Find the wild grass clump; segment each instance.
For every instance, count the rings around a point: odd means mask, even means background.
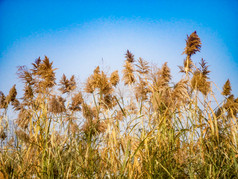
[[[172,76],[168,64],[164,63],[162,67],[152,66],[140,57],[137,61],[131,51],[127,50],[121,80],[118,70],[110,74],[106,73],[98,66],[88,78],[83,86],[78,86],[74,76],[68,78],[64,74],[58,83],[56,82],[54,66],[47,56],[43,59],[38,58],[29,69],[24,66],[18,67],[18,75],[24,85],[24,92],[22,98],[18,98],[15,84],[7,96],[0,92],[1,123],[0,136],[2,142],[6,140],[9,128],[7,116],[8,108],[13,108],[19,116],[15,120],[15,138],[10,139],[7,144],[2,145],[0,153],[0,170],[5,178],[135,178],[234,178],[238,176],[238,126],[237,122],[238,100],[232,93],[231,83],[228,79],[223,88],[222,94],[224,98],[222,103],[212,104],[216,99],[213,90],[213,83],[209,77],[210,72],[206,62],[202,58],[198,67],[194,65],[192,58],[201,48],[201,42],[195,30],[187,39],[184,52],[186,56],[183,65],[179,67],[182,74],[181,79],[175,84],[171,82]]]

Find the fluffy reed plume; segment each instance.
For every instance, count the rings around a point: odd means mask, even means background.
[[[26,129],[28,126],[31,118],[31,114],[30,111],[26,110],[25,108],[21,108],[20,113],[19,111],[18,118],[16,120],[16,124],[20,127],[24,129]]]
[[[83,97],[81,92],[79,92],[75,94],[74,95],[72,98],[72,102],[70,107],[69,108],[70,110],[75,111],[80,111],[81,109],[80,105],[84,102]]]
[[[93,75],[91,75],[93,80],[92,83],[92,84],[94,87],[95,88],[100,88],[101,79],[100,68],[98,65],[94,70]]]
[[[15,99],[14,102],[12,102],[13,109],[16,111],[18,111],[22,109],[22,107],[19,101],[20,100]]]
[[[139,99],[143,101],[148,99],[148,95],[147,97],[148,91],[149,93],[148,85],[143,79],[139,77],[139,81],[137,85],[136,83],[135,90],[135,95],[138,102]]]
[[[184,104],[185,104],[188,99],[189,95],[188,94],[188,81],[184,79],[181,79],[174,87],[174,89],[172,93],[172,98],[174,102],[176,107],[178,107]]]
[[[0,93],[0,109],[6,109],[7,107],[6,98],[3,92],[1,90]]]
[[[85,89],[84,87],[85,91],[85,92],[89,93],[93,93],[95,90],[95,88],[93,76],[89,76],[91,77],[88,77],[86,82],[85,85]]]
[[[102,94],[106,95],[111,93],[113,91],[112,86],[112,85],[109,80],[105,73],[102,71],[100,71],[99,65],[94,71],[93,75],[92,75],[88,78],[86,83],[85,86],[85,91],[88,93],[92,93],[96,90],[94,89],[99,89],[99,92],[102,96]]]
[[[181,54],[186,54],[187,56],[187,57],[184,61],[184,65],[183,67],[179,66],[180,70],[180,72],[186,73],[187,74],[191,72],[192,70],[192,63],[191,56],[197,52],[200,52],[201,47],[201,43],[200,39],[197,34],[195,30],[189,37],[187,34],[186,45],[184,52]]]
[[[42,60],[41,59],[40,57],[36,59],[34,63],[32,63],[33,69],[31,69],[32,72],[35,76],[37,73],[37,72]]]
[[[208,76],[210,72],[208,69],[207,63],[202,59],[201,58],[201,62],[198,64],[200,64],[200,68],[193,72],[193,76],[191,80],[191,84],[192,90],[197,90],[204,94],[205,95],[207,95],[210,90],[210,82],[208,81],[209,77]]]
[[[14,102],[15,98],[16,100],[17,92],[15,87],[17,86],[15,84],[10,90],[8,95],[7,95],[6,99],[5,99],[7,104],[11,103],[9,102]]]
[[[104,95],[101,101],[102,106],[106,109],[111,109],[117,104],[115,99],[114,96],[113,96],[110,94],[106,95]]]
[[[136,67],[139,69],[135,70],[140,74],[148,74],[149,70],[149,64],[148,66],[149,63],[141,58],[142,57],[139,57],[138,64],[136,64]]]
[[[160,84],[163,86],[168,85],[169,81],[171,80],[171,76],[169,67],[167,66],[167,62],[165,62],[162,67],[161,69],[161,73]]]
[[[20,79],[23,80],[24,83],[30,85],[34,85],[35,81],[35,80],[32,74],[27,68],[26,66],[19,66],[18,69],[17,74]]]
[[[201,92],[202,94],[207,95],[210,90],[210,83],[211,82],[207,81],[206,76],[204,76],[202,72],[197,70],[198,71],[195,71],[191,80],[191,86],[193,90],[197,90]]]
[[[59,83],[60,83],[61,88],[58,89],[61,91],[64,95],[64,93],[68,93],[72,91],[76,88],[76,84],[74,75],[73,74],[69,81],[68,79],[67,79],[64,73],[63,75]]]
[[[27,84],[26,83],[24,90],[24,95],[23,100],[27,102],[29,102],[33,99],[34,95],[34,93],[31,85]]]
[[[119,77],[118,70],[117,70],[113,72],[110,77],[110,81],[113,86],[117,86],[118,83],[120,79]]]
[[[202,57],[200,64],[199,62],[201,69],[200,67],[200,71],[201,71],[203,76],[207,79],[209,79],[208,74],[209,76],[210,71],[208,69],[207,62],[205,62],[205,61]]]
[[[134,61],[134,56],[128,49],[125,55],[126,60],[130,63],[133,63]]]
[[[101,78],[97,80],[99,80],[98,82],[100,83],[98,83],[100,91],[102,94],[107,95],[111,94],[113,90],[110,82],[109,81],[109,80],[105,73],[102,71],[100,77]]]
[[[43,80],[39,82],[39,87],[46,88],[50,88],[54,86],[55,84],[55,72],[53,72],[57,69],[53,69],[53,62],[50,62],[48,57],[46,55],[44,59],[42,62],[39,60],[34,64],[35,69],[33,69],[34,74],[38,76]]]
[[[223,106],[223,107],[227,112],[227,116],[228,118],[235,117],[237,116],[238,110],[238,98],[236,99],[235,100],[234,95],[230,95],[227,99]]]
[[[152,91],[151,100],[152,105],[154,110],[162,114],[163,114],[166,109],[170,107],[171,103],[171,97],[172,93],[171,92],[171,88],[169,85],[169,83],[171,79],[170,70],[168,66],[167,67],[167,62],[163,64],[161,69],[157,68],[154,68],[153,72],[152,70],[151,78],[153,81]]]
[[[132,64],[133,63],[131,63],[127,61],[126,62],[124,66],[123,72],[123,76],[124,84],[127,85],[135,83],[135,77],[133,71],[134,73],[134,68]]]
[[[183,53],[184,54],[185,54],[189,56],[190,57],[197,52],[200,52],[201,47],[201,43],[200,39],[197,34],[195,30],[189,37],[187,34],[186,45],[185,49]]]
[[[82,106],[82,113],[84,118],[88,120],[92,120],[95,114],[94,113],[91,107],[85,103],[83,103]]]
[[[62,113],[66,111],[65,104],[64,104],[66,100],[60,96],[53,95],[53,96],[50,101],[49,104],[49,112],[51,112],[55,114],[58,114]]]
[[[152,72],[151,77],[153,81],[153,88],[157,91],[163,91],[167,89],[168,87],[169,81],[171,80],[171,76],[169,67],[167,66],[167,62],[166,62],[163,64],[161,69],[157,68],[154,69],[154,72]]]
[[[231,95],[231,91],[232,91],[231,85],[229,79],[228,79],[224,85],[223,88],[222,95],[227,96]]]

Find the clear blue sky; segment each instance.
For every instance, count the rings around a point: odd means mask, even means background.
[[[47,55],[50,59],[54,61],[54,66],[58,68],[57,73],[58,77],[65,73],[68,75],[74,74],[83,82],[92,71],[98,65],[110,66],[111,70],[122,68],[125,53],[128,48],[134,53],[136,58],[141,57],[149,61],[160,65],[166,61],[171,68],[175,82],[178,75],[178,70],[177,65],[181,65],[185,56],[181,54],[185,46],[185,41],[186,35],[191,33],[196,30],[202,41],[202,51],[193,58],[196,64],[202,56],[209,63],[211,71],[211,79],[215,81],[220,88],[229,77],[233,87],[233,92],[238,96],[238,19],[238,0],[218,0],[214,1],[204,0],[195,1],[161,0],[155,1],[147,0],[141,1],[137,0],[103,1],[59,0],[55,1],[45,0],[33,1],[35,0],[0,0],[0,89],[6,93],[15,82],[20,87],[16,74],[16,66],[23,65],[29,66],[37,57]]]

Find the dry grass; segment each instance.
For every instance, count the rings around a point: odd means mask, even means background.
[[[122,81],[117,70],[108,75],[98,67],[87,80],[81,91],[77,87],[74,76],[69,79],[64,75],[57,85],[53,65],[46,56],[43,60],[37,59],[32,68],[19,67],[18,75],[25,85],[23,98],[16,98],[17,92],[14,85],[7,96],[0,92],[1,123],[0,134],[1,141],[6,140],[8,126],[7,117],[8,108],[12,105],[18,116],[15,122],[17,125],[15,131],[16,139],[9,141],[7,145],[2,146],[0,153],[0,174],[7,178],[119,178],[234,178],[238,176],[238,150],[237,146],[238,134],[237,114],[238,110],[238,99],[233,96],[229,79],[223,88],[224,101],[215,108],[210,102],[216,101],[209,78],[209,71],[206,62],[202,59],[199,67],[195,66],[191,57],[201,50],[201,41],[196,32],[187,37],[184,53],[187,57],[180,69],[184,75],[176,85],[172,84],[170,70],[166,62],[161,68],[151,65],[140,57],[137,62],[131,52],[127,50]],[[122,90],[126,91],[123,95]]]

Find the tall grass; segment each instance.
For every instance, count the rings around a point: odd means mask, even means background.
[[[179,82],[175,84],[171,82],[170,70],[166,62],[160,67],[150,64],[141,58],[135,60],[134,55],[128,50],[125,56],[124,67],[121,80],[117,70],[108,75],[98,66],[87,80],[83,86],[77,86],[74,76],[67,78],[64,74],[60,81],[56,84],[55,70],[52,63],[46,56],[42,61],[39,57],[32,65],[30,69],[24,66],[19,67],[18,75],[24,84],[24,96],[18,99],[15,84],[7,96],[0,92],[1,124],[0,137],[3,142],[8,134],[7,116],[8,108],[13,108],[19,116],[15,119],[16,126],[15,133],[17,140],[10,140],[7,145],[2,147],[0,153],[0,171],[5,178],[104,178],[234,178],[238,176],[238,150],[237,146],[238,134],[237,114],[238,106],[238,99],[232,95],[230,80],[224,84],[222,94],[224,98],[222,103],[217,102],[215,106],[212,102],[217,100],[213,91],[214,84],[209,78],[209,70],[206,62],[202,59],[199,66],[195,66],[192,59],[193,55],[200,51],[201,45],[200,39],[195,30],[186,40],[186,46],[183,53],[187,55],[182,66],[178,67],[183,75]]]

